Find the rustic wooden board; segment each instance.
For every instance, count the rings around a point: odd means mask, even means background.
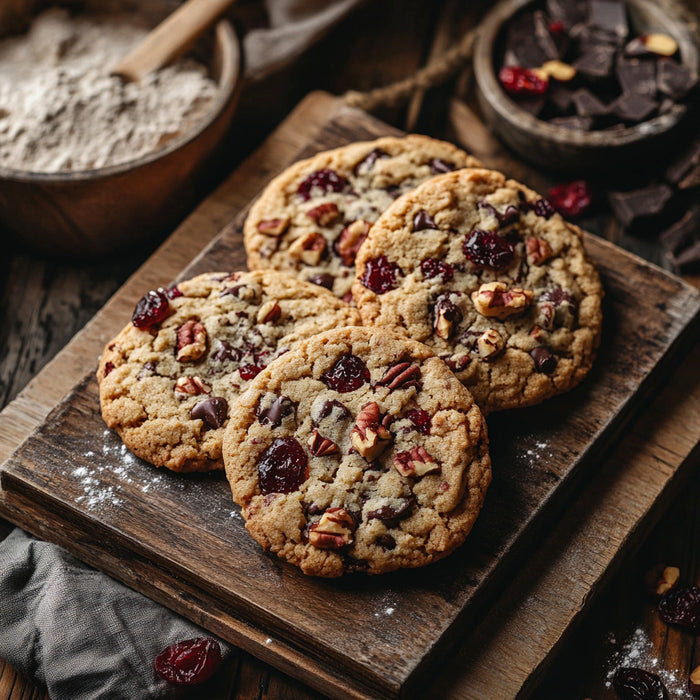
[[[542,406],[490,419],[495,478],[482,515],[469,542],[451,558],[425,570],[370,579],[328,582],[305,578],[296,570],[260,553],[245,532],[222,479],[207,477],[184,478],[157,471],[121,452],[117,438],[104,429],[97,408],[95,383],[89,376],[8,463],[3,474],[4,511],[8,517],[43,536],[61,542],[96,565],[314,686],[335,695],[395,695],[416,680],[439,641],[448,641],[497,592],[499,581],[529,549],[528,543],[557,512],[571,488],[581,484],[632,410],[664,375],[664,366],[682,352],[684,344],[696,337],[699,295],[685,284],[610,245],[589,236],[586,243],[601,267],[607,292],[605,337],[599,360],[589,380],[572,393]],[[356,139],[387,133],[388,127],[356,112],[338,113],[305,150],[313,151]],[[209,269],[241,267],[240,218],[188,267],[183,277]]]

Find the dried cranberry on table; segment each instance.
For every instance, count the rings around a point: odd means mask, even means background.
[[[557,185],[551,188],[548,194],[548,199],[552,206],[563,216],[570,218],[574,218],[582,215],[589,209],[593,201],[593,193],[591,188],[587,182],[583,180],[578,180]]]
[[[613,678],[613,687],[620,700],[669,700],[668,691],[658,675],[638,668],[630,667],[624,667],[617,670]]]
[[[687,586],[672,589],[663,595],[659,601],[658,608],[661,619],[667,624],[679,626],[691,632],[696,633],[700,631],[700,586]]]
[[[174,643],[162,651],[155,659],[154,665],[157,672],[164,680],[177,685],[192,685],[201,683],[209,679],[221,665],[222,657],[220,646],[215,639],[204,637],[199,637]]]

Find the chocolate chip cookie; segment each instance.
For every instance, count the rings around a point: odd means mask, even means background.
[[[275,271],[202,274],[169,289],[148,292],[138,303],[131,323],[106,346],[97,371],[102,415],[109,428],[114,428],[130,451],[155,465],[181,472],[204,471],[222,468],[221,444],[232,401],[270,361],[291,349],[299,341],[327,329],[360,323],[356,311],[326,290]]]
[[[591,366],[600,339],[602,288],[597,271],[584,252],[581,230],[565,221],[540,195],[497,172],[481,169],[469,169],[438,176],[397,200],[374,225],[357,258],[357,276],[352,290],[364,325],[396,326],[398,331],[429,345],[451,368],[472,393],[484,412],[531,405],[572,388],[585,376]]]
[[[449,554],[465,540],[480,510],[491,476],[486,424],[471,395],[427,346],[382,330],[357,327],[326,332],[298,344],[296,348],[269,365],[236,401],[224,438],[224,461],[234,500],[241,506],[247,529],[260,544],[313,576],[336,577],[348,572],[380,573],[428,564]]]
[[[479,165],[477,161],[451,144],[419,135],[411,135],[404,138],[386,137],[369,142],[361,142],[317,154],[312,158],[295,163],[272,181],[253,205],[244,226],[244,239],[250,269],[272,268],[284,271],[332,290],[338,296],[348,295],[354,278],[354,259],[373,222],[399,196],[436,174]]]

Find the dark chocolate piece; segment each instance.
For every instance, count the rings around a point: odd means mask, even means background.
[[[692,74],[689,69],[672,59],[662,59],[658,61],[657,74],[657,85],[659,91],[675,100],[679,100],[686,96],[698,83],[698,76]]]
[[[686,176],[680,181],[678,185],[679,189],[684,190],[691,189],[700,186],[700,164],[694,166]]]
[[[682,218],[660,234],[659,238],[662,246],[667,252],[674,254],[691,243],[695,236],[700,236],[700,206],[696,206],[685,213]]]
[[[548,24],[544,14],[541,10],[536,10],[533,15],[534,31],[534,38],[542,52],[546,56],[546,60],[553,60],[562,58],[564,52],[560,52],[558,47],[549,31]]]
[[[664,183],[650,185],[639,189],[625,192],[613,192],[609,194],[609,200],[616,216],[623,225],[629,228],[640,223],[644,223],[644,220],[661,214],[673,196],[673,189]]]
[[[553,125],[575,130],[579,130],[586,131],[590,130],[593,124],[593,119],[590,117],[584,117],[573,115],[575,116],[559,117],[550,119],[549,123]]]
[[[532,68],[540,67],[549,58],[537,41],[534,40],[535,30],[533,14],[528,13],[517,17],[509,23],[505,47],[504,64]]]
[[[610,111],[624,121],[629,122],[640,122],[646,119],[657,109],[658,105],[656,101],[645,95],[633,92],[625,92],[610,105]]]
[[[650,60],[628,59],[621,56],[616,63],[616,74],[623,91],[637,93],[645,95],[651,98],[655,97],[657,91],[656,74],[656,62]]]
[[[566,113],[570,108],[572,104],[572,100],[573,90],[567,86],[550,80],[549,90],[548,88],[547,96],[551,104],[558,110],[563,113]]]
[[[586,88],[582,88],[573,93],[572,100],[575,106],[578,115],[584,117],[590,117],[603,116],[609,114],[609,107],[601,102],[591,91]]]
[[[547,101],[547,95],[534,95],[532,96],[527,96],[519,97],[515,100],[519,107],[536,117],[540,115]]]
[[[697,240],[689,246],[676,255],[671,257],[673,263],[681,274],[685,274],[699,270],[700,270],[700,240]]]
[[[679,184],[682,179],[696,166],[700,164],[700,139],[693,142],[687,150],[686,150],[667,167],[665,175],[667,180],[672,184]]]
[[[190,414],[193,420],[199,419],[202,420],[204,429],[216,429],[224,425],[228,415],[228,404],[225,398],[212,396],[200,402],[192,407]]]
[[[584,22],[587,18],[587,8],[586,3],[575,0],[546,0],[546,10],[553,20],[563,22],[566,28],[569,29],[575,25]]]
[[[668,97],[664,97],[661,102],[658,108],[659,114],[665,114],[671,111],[676,105],[675,101]]]
[[[573,64],[573,67],[580,73],[595,79],[600,79],[609,77],[612,71],[613,61],[616,51],[615,45],[601,44],[589,45]]]
[[[591,25],[615,36],[620,40],[624,40],[627,36],[629,32],[625,3],[620,0],[589,0],[589,21]]]

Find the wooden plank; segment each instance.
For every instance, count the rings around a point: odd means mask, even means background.
[[[605,338],[594,373],[577,391],[521,413],[515,428],[511,416],[490,419],[496,479],[472,537],[458,554],[426,570],[348,584],[312,580],[260,553],[235,516],[225,482],[211,478],[187,479],[159,472],[121,453],[119,440],[105,429],[98,412],[95,381],[89,376],[10,462],[3,475],[7,516],[16,518],[33,502],[32,517],[20,515],[22,525],[67,546],[115,576],[198,621],[204,617],[214,631],[320,689],[342,697],[347,693],[395,695],[420,677],[429,656],[436,656],[438,640],[448,640],[466,623],[477,618],[479,609],[496,595],[503,578],[528,551],[524,547],[558,511],[567,493],[581,482],[637,402],[663,377],[661,359],[674,357],[695,331],[699,303],[697,291],[613,246],[591,237],[586,242],[601,268],[608,296]],[[352,110],[338,109],[307,147],[311,151],[386,133],[388,127]],[[227,269],[243,265],[239,217],[180,275],[185,277],[210,269]],[[231,615],[211,616],[213,599],[248,621],[230,626]],[[137,575],[124,561],[146,562],[147,574]],[[260,629],[282,642],[273,648],[261,642]],[[100,487],[84,492],[84,478],[97,479]],[[365,625],[369,613],[384,622],[381,627]],[[53,519],[55,525],[47,532],[43,522]],[[391,587],[391,603],[387,603],[387,582]],[[331,661],[319,665],[319,655]]]

